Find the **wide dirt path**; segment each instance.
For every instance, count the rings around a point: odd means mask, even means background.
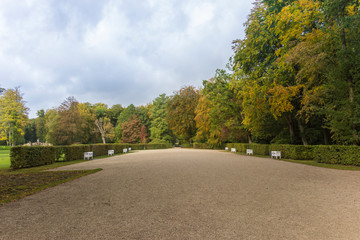
[[[248,157],[219,151],[179,149],[141,151],[64,167],[60,169],[84,169],[101,168],[105,170],[44,191],[21,200],[0,207],[0,239],[360,239],[360,172],[326,169],[255,157]]]

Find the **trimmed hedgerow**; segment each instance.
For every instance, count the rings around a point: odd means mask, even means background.
[[[28,146],[24,147],[12,147],[10,150],[10,154],[11,168],[15,169],[32,167],[45,165],[54,163],[55,161],[56,150],[55,147],[49,146],[36,146],[30,147],[32,146]]]
[[[30,167],[39,166],[61,161],[70,161],[83,159],[84,155],[84,152],[92,151],[94,153],[94,157],[99,156],[103,156],[108,154],[108,150],[114,150],[115,154],[122,154],[124,148],[130,147],[134,150],[145,149],[162,149],[172,147],[168,144],[131,144],[133,145],[125,144],[94,144],[92,145],[81,145],[59,146],[32,146],[34,147],[23,146],[15,147],[11,148],[11,166],[13,169]]]
[[[313,152],[314,146],[293,145],[279,144],[273,144],[275,145],[270,145],[269,150],[270,151],[281,151],[281,157],[284,158],[292,159],[297,160],[313,160]]]
[[[337,164],[348,165],[353,165],[360,166],[360,147],[358,146],[345,146],[333,145],[325,146],[319,145],[321,146],[314,146],[313,156],[315,161],[316,161],[320,163]]]
[[[72,161],[76,160],[83,159],[84,156],[84,152],[88,152],[91,151],[90,145],[72,145],[70,146],[56,146],[57,150],[56,151],[56,161]]]

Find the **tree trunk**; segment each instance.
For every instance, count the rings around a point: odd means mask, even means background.
[[[100,122],[97,118],[95,121],[95,123],[98,128],[101,135],[102,141],[104,145],[106,143],[105,138],[105,132],[103,126],[103,120],[102,122],[100,118]]]
[[[288,124],[288,127],[290,136],[290,140],[291,144],[294,144],[295,136],[295,132],[294,130],[293,123],[291,115],[289,115],[285,117],[286,120]]]
[[[11,125],[9,122],[9,130],[8,134],[9,136],[8,135],[9,146],[12,146],[11,135]]]
[[[304,126],[303,125],[301,119],[298,119],[297,122],[298,122],[298,126],[300,131],[300,135],[302,140],[303,145],[306,145],[304,146],[308,145],[308,143],[305,136]]]
[[[248,132],[247,131],[248,143],[250,144],[254,143],[252,141],[251,134]]]
[[[324,143],[325,145],[329,145],[329,138],[328,134],[327,129],[323,128]]]

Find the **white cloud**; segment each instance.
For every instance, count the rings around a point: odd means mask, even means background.
[[[222,68],[232,54],[231,45],[232,40],[243,37],[243,25],[252,6],[248,0],[236,1],[227,0],[181,1],[156,0],[140,1],[125,0],[121,1],[110,0],[82,1],[62,0],[47,0],[25,1],[1,0],[0,5],[0,87],[11,88],[19,85],[31,110],[31,117],[35,116],[36,111],[42,108],[56,107],[67,97],[72,95],[80,101],[103,102],[110,105],[119,103],[123,105],[136,104],[146,104],[163,92],[170,94],[185,85],[200,86],[203,80],[212,76],[217,68]]]

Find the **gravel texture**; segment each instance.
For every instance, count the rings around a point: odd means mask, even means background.
[[[0,239],[234,239],[360,239],[360,172],[327,169],[256,157],[250,157],[219,151],[183,149],[169,149],[165,150],[150,150],[111,157],[63,167],[58,170],[103,168],[103,171],[48,189],[18,201],[6,204],[0,208]]]

